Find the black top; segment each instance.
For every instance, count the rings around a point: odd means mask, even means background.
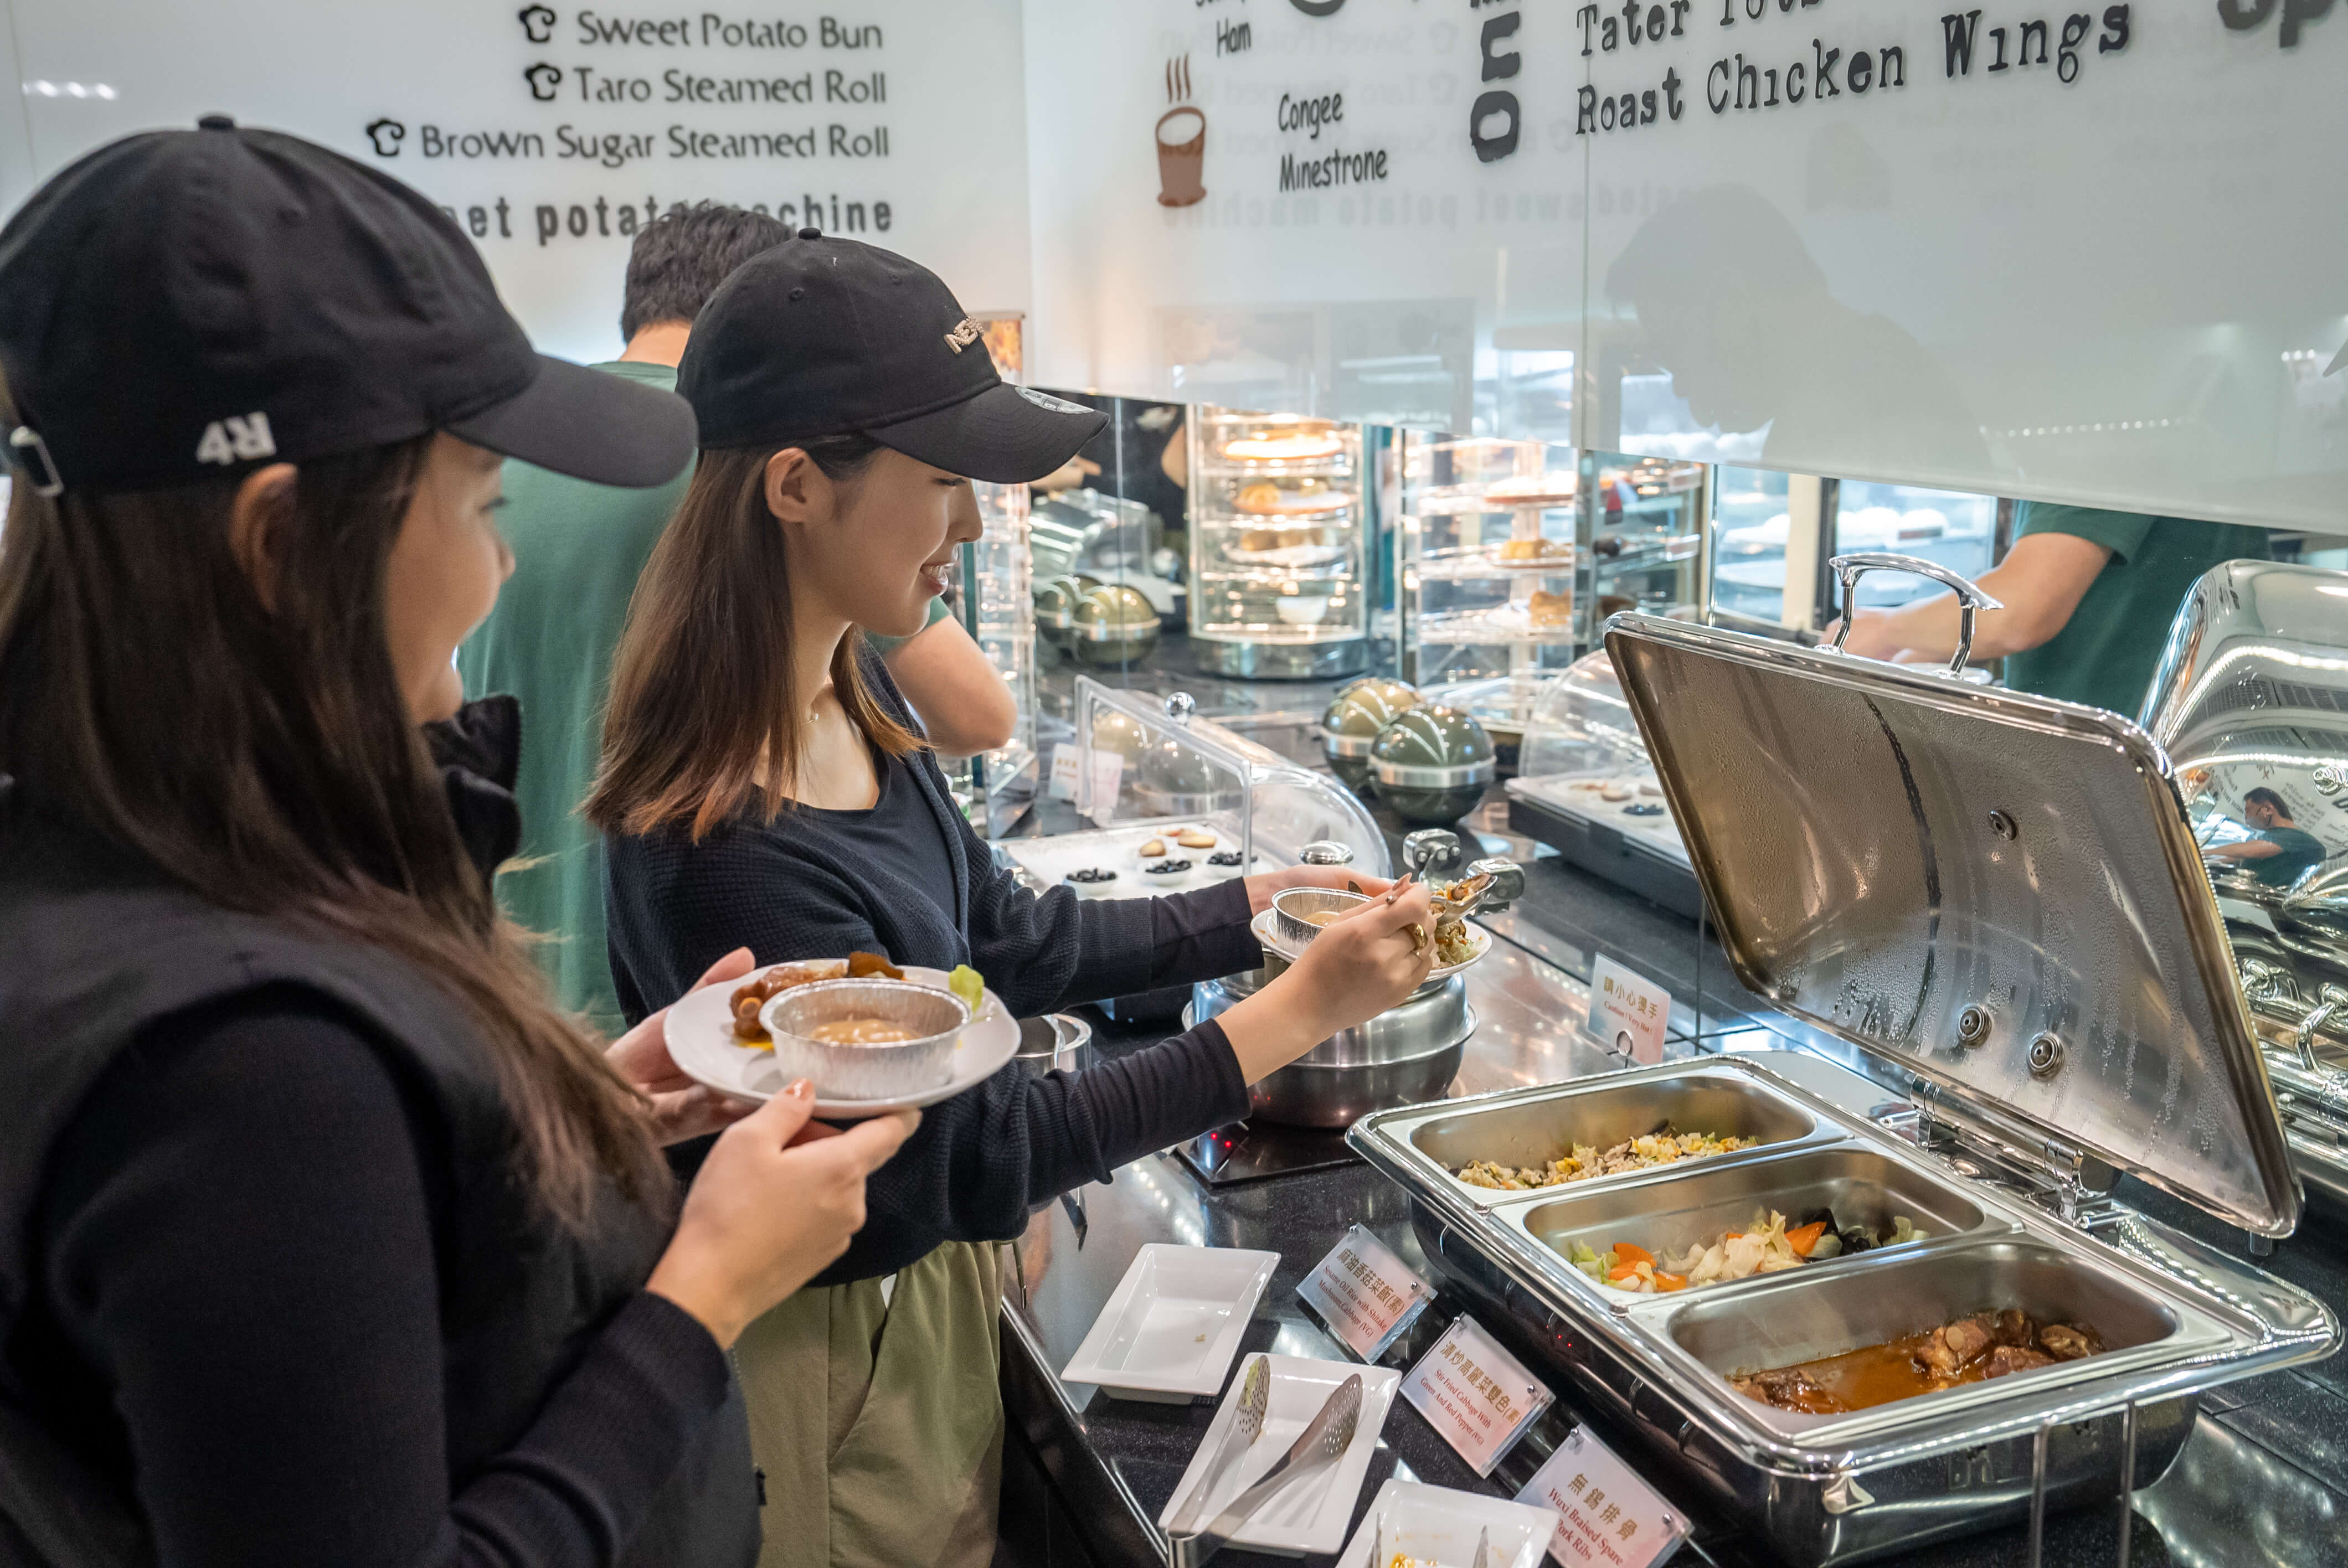
[[[475,1020],[456,999],[404,959],[290,922],[214,906],[26,786],[0,781],[0,1561],[102,1568],[137,1563],[453,1563],[747,1568],[758,1553],[758,1511],[742,1399],[714,1341],[690,1317],[643,1289],[674,1228],[664,1194],[633,1200],[604,1177],[577,1228],[548,1214],[516,1171],[517,1129]],[[514,842],[510,706],[484,724],[430,727],[460,835],[485,869]]]
[[[437,1221],[448,1195],[422,1152],[434,1132],[369,1041],[318,999],[284,990],[255,992],[152,1029],[115,1060],[57,1146],[36,1224],[47,1240],[40,1291],[11,1356],[36,1412],[67,1429],[75,1448],[132,1470],[160,1563],[228,1566],[498,1563],[506,1568],[607,1564],[728,1400],[727,1360],[701,1325],[663,1298],[639,1291],[597,1334],[514,1446],[459,1478],[447,1470]]]
[[[716,826],[696,845],[683,827],[612,840],[607,859],[607,904],[613,977],[623,1009],[632,1020],[680,992],[725,953],[747,944],[761,963],[878,951],[901,963],[946,969],[970,963],[1015,1016],[1255,968],[1263,961],[1240,882],[1151,899],[1085,900],[1065,886],[1037,896],[1020,885],[953,807],[936,763],[926,753],[883,763],[880,804],[866,814],[788,809],[771,824],[746,816]],[[1220,1028],[1211,1020],[1171,1041],[1082,1073],[1032,1078],[1015,1063],[978,1087],[929,1109],[917,1133],[867,1183],[868,1222],[845,1255],[817,1281],[825,1284],[890,1274],[946,1240],[1004,1240],[1019,1235],[1034,1205],[1085,1183],[1107,1180],[1114,1166],[1246,1115],[1246,1082]],[[874,814],[911,806],[931,820],[928,830],[904,829],[901,852],[879,856],[863,835]],[[876,658],[864,670],[881,703],[909,726],[914,722]],[[952,847],[944,879],[918,845],[932,836]]]

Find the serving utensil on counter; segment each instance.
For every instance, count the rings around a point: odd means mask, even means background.
[[[1215,1452],[1172,1527],[1177,1533],[1195,1529],[1205,1504],[1231,1465],[1261,1437],[1269,1401],[1270,1377],[1267,1359],[1260,1354],[1250,1357],[1242,1374],[1240,1394],[1232,1422],[1225,1431]]]
[[[1169,1541],[1175,1568],[1196,1568],[1213,1555],[1259,1511],[1287,1488],[1334,1465],[1353,1443],[1359,1421],[1363,1394],[1362,1378],[1357,1372],[1346,1378],[1330,1396],[1286,1453],[1261,1478],[1225,1507],[1205,1529],[1190,1534],[1170,1532]]]
[[[1491,1568],[1490,1554],[1489,1531],[1488,1527],[1479,1532],[1477,1550],[1470,1568]]]

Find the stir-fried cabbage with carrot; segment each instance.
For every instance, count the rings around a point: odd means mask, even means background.
[[[1799,1225],[1789,1225],[1786,1214],[1758,1207],[1751,1224],[1708,1245],[1694,1244],[1680,1254],[1655,1255],[1631,1243],[1616,1243],[1602,1255],[1584,1242],[1572,1243],[1568,1260],[1594,1280],[1619,1291],[1640,1294],[1665,1293],[1788,1269],[1880,1245],[1895,1245],[1916,1239],[1921,1234],[1907,1215],[1894,1216],[1890,1225],[1876,1231],[1861,1225],[1837,1229],[1830,1210],[1817,1210]]]

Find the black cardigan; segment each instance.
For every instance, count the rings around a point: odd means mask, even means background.
[[[747,944],[761,963],[878,950],[902,963],[948,969],[971,963],[1016,1015],[1256,968],[1262,960],[1240,883],[1153,899],[1084,900],[1066,886],[1035,896],[1002,867],[956,810],[935,761],[927,753],[885,761],[888,791],[915,791],[943,838],[952,886],[935,886],[936,845],[883,860],[848,844],[826,814],[787,810],[771,824],[749,815],[719,825],[696,845],[681,826],[611,840],[607,860],[607,920],[616,991],[631,1020],[648,1012],[647,999],[674,997],[723,954]],[[1174,1040],[1086,1072],[1034,1079],[1014,1063],[980,1086],[929,1109],[920,1131],[868,1184],[868,1225],[819,1284],[893,1273],[946,1240],[994,1241],[1019,1235],[1034,1205],[1086,1182],[1107,1180],[1113,1167],[1246,1114],[1245,1079],[1219,1026],[1210,1021]],[[909,726],[914,722],[878,660],[867,656],[863,668],[884,706]]]

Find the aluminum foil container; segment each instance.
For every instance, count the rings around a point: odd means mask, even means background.
[[[1344,915],[1371,901],[1367,896],[1341,890],[1313,887],[1283,889],[1273,896],[1274,929],[1284,940],[1300,947],[1318,935],[1323,927],[1307,918],[1311,915],[1333,911]]]
[[[966,1004],[951,993],[904,981],[872,978],[825,980],[795,988],[772,998],[760,1011],[785,1081],[806,1076],[823,1100],[884,1100],[923,1091],[949,1081],[960,1035],[972,1020]],[[884,1044],[837,1044],[808,1038],[806,1031],[827,1022],[875,1017],[915,1030],[917,1039]]]

